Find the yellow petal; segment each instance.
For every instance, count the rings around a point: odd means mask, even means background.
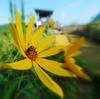
[[[66,70],[61,67],[63,64],[58,62],[46,59],[40,58],[39,57],[36,61],[42,68],[54,74],[60,76],[69,77],[76,76],[74,75],[70,72]]]
[[[30,40],[30,37],[32,32],[32,28],[34,24],[35,20],[34,16],[33,15],[28,24],[28,26],[26,32],[26,46],[27,46]]]
[[[39,38],[41,38],[43,33],[44,33],[45,29],[44,27],[40,27],[39,29],[35,31],[31,40],[31,45],[36,45],[37,41],[41,39]]]
[[[25,51],[25,44],[23,32],[21,21],[20,16],[18,10],[16,12],[16,25],[18,33],[18,37],[20,41],[22,47]]]
[[[56,35],[56,41],[55,45],[69,45],[70,44],[69,40],[68,40],[66,35]]]
[[[10,26],[10,30],[14,40],[18,48],[19,48],[19,42],[17,32],[15,27],[13,23],[11,23]]]
[[[70,63],[75,64],[75,62],[76,62],[74,58],[70,58],[64,61],[67,63]],[[82,67],[78,66],[76,66],[76,68],[82,70]]]
[[[75,52],[69,56],[71,56],[71,57],[80,55],[81,53],[81,51],[77,51]]]
[[[54,47],[49,49],[40,53],[39,52],[39,57],[46,57],[51,56],[57,54],[63,50],[63,47],[61,46],[56,46]]]
[[[79,77],[87,80],[91,80],[91,79],[87,74],[82,71],[82,67],[81,69],[80,66],[76,65],[71,59],[68,59],[65,64],[65,67],[72,71],[73,73]]]
[[[80,49],[81,45],[85,42],[85,39],[83,37],[81,38],[72,44],[73,45],[69,48],[70,49],[66,51],[65,54],[68,58],[69,57],[73,55],[75,53],[76,55],[76,52]]]
[[[11,63],[4,64],[6,65],[4,67],[6,68],[18,70],[29,70],[32,66],[32,64],[31,59],[30,61],[27,57],[26,59],[19,61]]]
[[[72,67],[74,72],[74,68],[81,71],[82,69],[83,68],[77,65],[75,67],[75,62],[76,62],[74,58],[67,58],[65,59],[65,63],[64,67],[70,69],[70,71]],[[73,65],[74,65],[74,66],[73,67]]]
[[[63,96],[63,92],[59,85],[50,78],[38,65],[34,62],[33,63],[34,67],[37,74],[42,83],[48,88],[52,91],[58,95],[62,98],[63,98],[64,94]]]
[[[54,43],[55,39],[55,35],[51,35],[53,36],[48,36],[47,38],[42,41],[41,40],[41,44],[40,42],[37,47],[37,51],[40,52],[46,49],[52,45]]]
[[[13,23],[11,23],[11,29],[10,27],[11,33],[12,35],[17,47],[23,56],[26,57],[26,56],[21,46],[18,36],[16,29]]]

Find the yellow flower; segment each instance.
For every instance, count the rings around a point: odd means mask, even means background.
[[[32,28],[34,24],[34,17],[32,17],[28,24],[28,26],[26,30],[26,33],[23,33],[23,31],[21,23],[20,16],[18,11],[16,11],[16,29],[15,26],[12,22],[11,24],[11,28],[13,36],[14,39],[17,46],[17,47],[21,53],[25,58],[25,59],[11,63],[7,63],[5,66],[5,68],[13,69],[18,70],[26,70],[33,69],[32,67],[34,67],[34,69],[38,76],[42,83],[52,91],[58,95],[62,98],[63,98],[63,92],[59,85],[55,82],[48,76],[44,70],[48,71],[54,74],[59,76],[70,77],[74,77],[75,75],[73,73],[62,68],[62,67],[60,66],[64,64],[55,61],[46,59],[46,57],[53,55],[54,55],[60,52],[61,48],[60,46],[54,46],[56,47],[50,46],[54,43],[55,39],[55,36],[53,35],[46,38],[40,41],[40,40],[45,29],[44,27],[40,27],[38,30],[37,29],[33,35],[32,34]]]
[[[73,57],[80,54],[80,50],[79,52],[80,47],[85,41],[85,40],[83,37],[81,38],[73,43],[72,43],[71,47],[70,45],[69,47],[66,51],[65,49],[65,55],[64,53],[65,57],[65,62],[64,67],[65,67],[71,71],[77,76],[84,79],[88,80],[92,80],[91,79],[88,75],[84,73],[82,68],[75,63],[75,59]]]
[[[52,19],[51,19],[49,24],[50,26],[50,28],[54,29],[56,24],[54,20]]]
[[[63,46],[67,45],[65,46],[70,45],[69,39],[68,39],[66,35],[62,34],[64,35],[60,34],[55,36],[57,37],[56,38],[55,45]]]

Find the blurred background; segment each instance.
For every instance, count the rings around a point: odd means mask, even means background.
[[[66,79],[53,76],[53,78],[60,84],[63,89],[65,94],[65,98],[63,99],[100,99],[100,0],[0,0],[0,63],[5,63],[9,62],[14,61],[17,59],[21,59],[22,57],[18,52],[18,51],[15,46],[10,32],[9,25],[9,18],[11,18],[15,21],[15,13],[16,9],[18,9],[21,15],[22,23],[23,27],[26,27],[28,21],[31,16],[35,16],[36,20],[36,27],[38,27],[38,25],[46,25],[48,29],[47,34],[48,35],[52,32],[58,35],[63,35],[67,37],[69,41],[69,42],[73,42],[82,36],[86,38],[87,42],[81,47],[82,54],[77,57],[76,58],[78,64],[89,74],[92,79],[92,81],[85,81],[82,79],[78,79],[68,78]],[[30,71],[19,73],[21,72],[10,70],[1,70],[0,73],[0,99],[52,99],[59,99],[59,97],[54,94],[50,91],[43,85],[42,84],[36,76],[29,72]],[[63,57],[61,53],[60,55],[55,56],[54,60],[61,61]]]

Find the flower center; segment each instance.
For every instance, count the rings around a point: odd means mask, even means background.
[[[38,55],[37,54],[36,48],[35,48],[32,46],[30,46],[26,51],[26,53],[27,57],[31,59],[33,61],[35,61]]]

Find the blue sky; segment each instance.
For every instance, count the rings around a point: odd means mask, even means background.
[[[100,12],[100,0],[24,0],[25,2],[25,15],[28,16],[32,14],[36,16],[34,10],[34,8],[38,8],[45,9],[53,10],[54,12],[53,16],[51,17],[56,20],[57,20],[63,25],[75,23],[80,23],[84,24],[90,22],[93,18],[94,17]],[[4,24],[9,22],[8,17],[10,16],[9,7],[9,0],[0,0],[0,24]],[[20,11],[20,0],[12,0],[13,2],[13,4],[14,2]],[[27,16],[26,19],[28,18]]]

